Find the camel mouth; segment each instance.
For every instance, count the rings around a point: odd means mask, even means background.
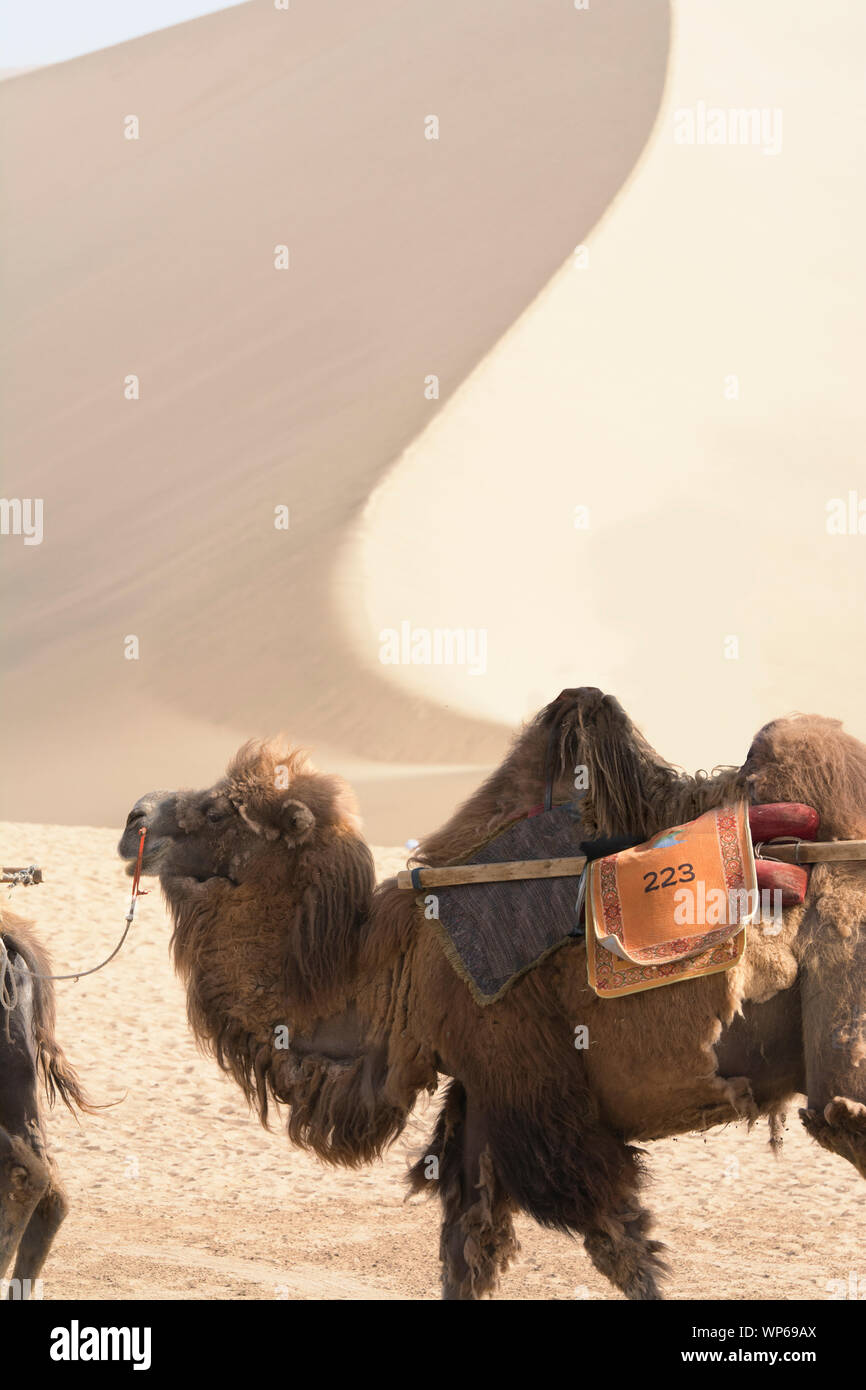
[[[160,871],[160,858],[157,847],[153,847],[152,851],[142,856],[142,877],[152,877]],[[125,860],[126,877],[131,878],[135,877],[135,867],[138,862],[138,851],[133,855],[121,855]]]
[[[162,852],[167,842],[157,841],[151,845],[148,845],[141,862],[141,870],[142,876],[155,876],[159,871],[159,864]],[[122,841],[117,851],[125,861],[125,872],[128,877],[134,877],[138,858],[137,847],[134,851],[124,848]]]
[[[228,873],[220,873],[215,871],[187,872],[172,867],[171,861],[167,857],[171,852],[174,842],[171,836],[162,836],[146,844],[141,863],[141,877],[159,877],[164,887],[174,886],[181,891],[190,891],[193,886],[200,887],[206,884],[220,882],[235,888],[240,886],[240,881]],[[138,848],[125,842],[125,836],[118,847],[118,853],[125,861],[125,874],[132,879],[136,872]]]
[[[228,874],[209,873],[205,874],[170,874],[163,877],[164,887],[175,886],[182,888],[184,884],[199,887],[209,884],[218,883],[226,884],[234,889],[240,886],[240,881]]]

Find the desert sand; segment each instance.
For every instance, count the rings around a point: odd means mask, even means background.
[[[438,1203],[420,1197],[405,1201],[404,1174],[433,1126],[435,1098],[418,1107],[405,1133],[381,1164],[354,1172],[332,1169],[290,1146],[277,1125],[267,1134],[249,1113],[238,1089],[198,1052],[185,1020],[184,995],[168,961],[169,924],[156,889],[139,902],[132,937],[113,963],[91,978],[58,985],[58,1033],[96,1102],[121,1101],[98,1116],[75,1119],[61,1108],[49,1113],[49,1134],[72,1204],[43,1275],[44,1299],[429,1299],[438,1298]],[[735,1126],[648,1145],[651,1175],[649,1198],[673,1265],[668,1297],[710,1299],[827,1299],[831,1280],[864,1291],[862,1183],[851,1166],[812,1145],[792,1113],[780,1161],[771,1155],[766,1127]],[[0,823],[4,852],[16,863],[41,862],[46,881],[38,887],[13,889],[11,905],[36,917],[58,972],[94,965],[116,944],[128,903],[129,880],[114,853],[114,830]],[[499,1297],[515,1299],[610,1299],[620,1297],[595,1271],[580,1244],[518,1218],[521,1258],[503,1280]],[[379,850],[376,867],[383,877],[401,865],[400,851]]]

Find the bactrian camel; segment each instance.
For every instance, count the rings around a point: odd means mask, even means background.
[[[783,1109],[800,1093],[808,1098],[800,1115],[810,1135],[866,1173],[866,867],[841,864],[815,866],[804,905],[786,910],[781,931],[751,931],[742,961],[726,972],[612,1000],[598,999],[588,986],[583,942],[570,940],[517,982],[498,1002],[481,1007],[452,968],[414,896],[388,881],[377,886],[351,792],[341,779],[316,770],[305,755],[278,742],[246,744],[209,790],[150,793],[135,804],[119,849],[132,862],[143,826],[147,831],[144,873],[158,874],[174,923],[173,958],[186,985],[191,1028],[267,1120],[270,1099],[288,1106],[288,1137],[330,1162],[353,1167],[372,1161],[399,1135],[419,1093],[450,1077],[430,1142],[409,1175],[416,1192],[438,1192],[442,1210],[441,1256],[444,1297],[469,1300],[492,1292],[516,1249],[512,1215],[522,1210],[545,1226],[581,1236],[593,1264],[631,1299],[657,1298],[664,1265],[641,1194],[643,1161],[634,1144],[765,1115],[777,1129]],[[572,798],[575,766],[587,768],[588,790],[581,809],[583,835],[644,837],[735,800],[807,803],[820,815],[819,839],[866,835],[866,749],[834,720],[806,715],[774,721],[756,735],[743,766],[691,778],[656,754],[614,699],[591,687],[564,692],[520,733],[504,763],[416,854],[424,866],[459,863],[514,818],[541,803],[550,744],[556,755],[555,804]],[[588,1049],[573,1046],[578,1024],[588,1027]]]

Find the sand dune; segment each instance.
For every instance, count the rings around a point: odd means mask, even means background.
[[[858,378],[866,272],[860,249],[866,228],[861,137],[864,103],[860,55],[866,43],[866,13],[838,2],[825,5],[732,2],[678,5],[664,106],[630,187],[587,237],[588,264],[570,260],[372,495],[344,556],[344,574],[363,574],[363,622],[353,602],[357,657],[373,669],[379,630],[407,615],[418,628],[452,625],[487,629],[487,674],[475,677],[455,666],[395,668],[403,686],[465,712],[513,723],[566,684],[595,684],[617,693],[664,755],[689,767],[742,760],[753,733],[764,721],[798,708],[838,716],[865,736],[866,650],[861,640],[866,590],[866,533],[829,534],[827,502],[862,500],[862,532],[866,532],[866,489],[858,456],[865,402]],[[709,109],[758,111],[765,118],[758,144],[678,144],[699,104]],[[426,526],[407,528],[405,519],[421,512]]]
[[[2,170],[9,212],[3,272],[10,351],[4,409],[7,495],[44,498],[44,541],[37,547],[6,538],[1,557],[15,599],[5,623],[3,808],[14,817],[111,823],[147,785],[207,780],[242,737],[284,728],[346,770],[367,765],[371,834],[402,836],[422,811],[429,827],[471,783],[437,769],[483,764],[500,753],[507,732],[495,712],[458,712],[357,661],[341,612],[364,606],[364,576],[337,567],[353,523],[374,485],[587,234],[628,178],[651,128],[662,92],[669,35],[666,3],[608,3],[586,17],[553,0],[427,4],[394,0],[297,5],[285,13],[260,0],[16,79],[0,91],[7,141]],[[395,811],[388,788],[402,763],[429,765],[434,777],[401,777],[404,810]],[[401,523],[401,533],[424,533],[423,505]],[[139,637],[140,660],[124,660],[125,636]],[[290,530],[274,529],[276,506],[290,507]],[[289,247],[289,270],[274,269],[275,246]],[[427,115],[439,116],[440,139],[424,139]],[[424,397],[429,374],[440,378],[440,401]],[[139,377],[139,400],[123,397],[128,375]],[[126,117],[138,117],[140,139],[124,139]]]
[[[58,1032],[95,1100],[123,1103],[78,1123],[62,1109],[50,1113],[49,1132],[73,1206],[44,1272],[44,1298],[435,1299],[438,1295],[438,1216],[435,1202],[403,1198],[407,1161],[422,1152],[434,1120],[435,1100],[419,1106],[405,1135],[381,1164],[353,1173],[329,1169],[290,1146],[278,1129],[267,1134],[247,1112],[241,1093],[197,1049],[186,1025],[183,992],[168,963],[169,925],[157,891],[140,901],[132,937],[114,963],[95,976],[58,986]],[[830,1281],[863,1280],[861,1181],[852,1167],[809,1142],[793,1115],[780,1162],[771,1155],[763,1123],[749,1136],[741,1125],[650,1145],[650,1203],[672,1260],[671,1298],[826,1299]],[[128,902],[129,881],[114,853],[114,832],[81,827],[0,824],[0,837],[9,863],[41,862],[46,878],[39,888],[13,890],[12,906],[35,916],[59,971],[92,965],[116,943]],[[520,1218],[517,1223],[524,1253],[503,1284],[500,1297],[514,1299],[610,1299],[617,1296],[584,1255],[581,1245]],[[397,850],[376,852],[379,876],[393,872],[403,855]]]

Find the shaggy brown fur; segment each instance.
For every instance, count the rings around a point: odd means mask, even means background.
[[[6,954],[0,984],[14,1005],[6,1010],[0,1003],[0,1279],[18,1251],[8,1293],[10,1299],[29,1296],[32,1281],[38,1277],[68,1206],[48,1150],[39,1098],[39,1080],[51,1106],[58,1097],[70,1108],[91,1109],[77,1077],[56,1040],[54,1032],[55,1007],[52,981],[37,976],[50,974],[50,962],[29,922],[4,908],[0,917],[0,930]]]
[[[175,954],[187,982],[192,1026],[266,1117],[268,1093],[290,1105],[290,1136],[333,1162],[367,1162],[399,1133],[419,1091],[443,1073],[453,1078],[431,1142],[412,1174],[414,1189],[439,1193],[443,1207],[443,1287],[447,1297],[474,1298],[490,1292],[515,1250],[512,1211],[522,1209],[547,1226],[581,1235],[594,1263],[630,1298],[656,1298],[662,1265],[639,1194],[643,1170],[634,1142],[762,1115],[776,1118],[790,1096],[808,1091],[807,1126],[820,1142],[863,1166],[866,1071],[859,1063],[866,994],[865,870],[821,868],[803,907],[789,910],[777,935],[753,930],[742,962],[729,972],[611,1001],[598,1000],[587,984],[584,946],[576,940],[550,956],[494,1004],[481,1008],[445,960],[435,931],[392,880],[373,890],[369,860],[343,787],[279,745],[247,745],[223,781],[206,793],[151,794],[135,807],[119,850],[131,860],[141,823],[151,830],[149,872],[158,872],[176,921]],[[585,833],[649,835],[738,797],[805,801],[819,809],[822,836],[864,833],[866,749],[833,722],[809,717],[776,722],[760,732],[743,767],[689,778],[656,755],[613,698],[591,688],[565,692],[520,734],[504,764],[417,853],[420,864],[459,863],[513,819],[543,801],[548,754],[554,750],[555,803],[572,798],[575,768],[587,768],[590,788],[581,809]],[[578,1024],[589,1028],[589,1049],[573,1046]],[[291,1028],[290,1046],[279,1046],[280,1025]]]

